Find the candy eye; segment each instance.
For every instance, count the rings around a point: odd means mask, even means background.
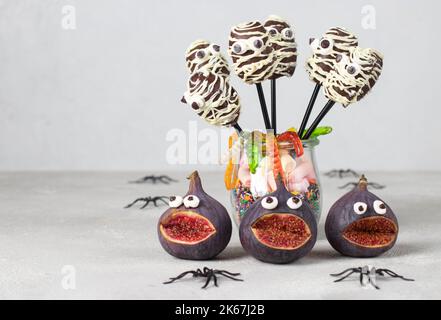
[[[194,195],[189,195],[185,197],[183,201],[186,208],[197,208],[199,205],[200,201],[198,197]]]
[[[293,209],[297,209],[301,207],[302,205],[302,200],[296,197],[292,197],[288,199],[287,204],[289,208]]]
[[[359,73],[360,69],[359,65],[357,64],[354,63],[347,65],[346,68],[347,73],[353,76],[357,75]]]
[[[269,28],[268,31],[269,36],[273,38],[274,37],[276,37],[278,33],[279,33],[277,29],[273,28]]]
[[[363,202],[356,202],[354,205],[354,212],[359,215],[364,214],[367,210],[367,204]]]
[[[260,39],[255,39],[253,42],[253,44],[254,48],[259,49],[263,47],[263,41]]]
[[[220,46],[215,44],[214,43],[211,47],[214,52],[220,52]]]
[[[199,59],[203,59],[206,55],[206,54],[205,50],[201,49],[202,50],[198,50],[196,53],[196,57]]]
[[[178,207],[182,204],[183,200],[181,196],[170,196],[169,201],[169,206],[173,208],[177,208]]]
[[[328,49],[329,48],[331,44],[329,40],[327,39],[322,39],[320,42],[320,47],[324,49]]]
[[[243,43],[237,42],[233,44],[231,48],[233,53],[237,54],[241,54],[245,52],[246,51],[246,47]]]
[[[205,104],[205,103],[204,99],[200,96],[196,95],[198,96],[191,97],[190,102],[191,103],[189,103],[193,110],[199,110],[203,108]]]
[[[387,210],[386,206],[383,202],[379,200],[375,200],[373,204],[374,209],[377,214],[385,214]]]
[[[282,35],[285,40],[292,40],[294,38],[294,34],[292,30],[289,28],[287,28],[282,31]]]
[[[278,203],[278,202],[277,198],[272,196],[268,196],[263,199],[261,203],[262,207],[266,209],[271,210],[277,207]]]

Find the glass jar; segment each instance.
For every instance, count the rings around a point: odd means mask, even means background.
[[[263,196],[274,191],[275,187],[274,157],[271,156],[271,152],[266,150],[269,144],[265,142],[261,142],[260,156],[254,163],[248,159],[251,154],[247,145],[243,138],[236,139],[236,147],[233,146],[230,138],[230,152],[237,154],[230,157],[230,162],[227,167],[226,176],[226,186],[230,193],[230,201],[232,208],[233,221],[234,219],[238,225],[248,209],[257,199]],[[284,184],[289,191],[305,200],[311,207],[318,223],[321,214],[322,204],[320,183],[315,154],[315,147],[320,143],[316,137],[311,139],[300,142],[303,147],[301,151],[288,141],[277,142],[278,148],[278,156],[282,168]]]

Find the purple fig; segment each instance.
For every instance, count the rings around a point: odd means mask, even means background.
[[[200,178],[198,172],[194,171],[188,178],[190,180],[188,192],[184,197],[176,196],[170,197],[169,204],[170,208],[160,217],[158,224],[158,234],[160,242],[164,249],[170,254],[178,258],[184,259],[203,260],[210,259],[214,257],[224,250],[231,238],[232,226],[231,220],[224,206],[205,192],[202,187]]]
[[[277,181],[277,190],[261,198],[250,206],[245,215],[240,225],[240,240],[244,249],[256,258],[262,261],[272,263],[289,263],[302,257],[309,253],[312,249],[316,241],[317,235],[317,224],[312,210],[307,202],[300,197],[294,195],[287,190],[280,176]]]
[[[373,257],[381,254],[392,248],[397,239],[399,229],[397,219],[391,208],[385,202],[375,195],[367,190],[368,182],[364,175],[360,179],[358,184],[354,189],[343,196],[332,206],[328,214],[325,225],[326,237],[333,248],[344,255],[354,257]]]

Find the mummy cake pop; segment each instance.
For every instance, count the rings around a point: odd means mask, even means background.
[[[276,79],[283,76],[291,77],[295,71],[297,59],[297,45],[296,45],[294,32],[289,24],[283,19],[274,15],[270,15],[264,23],[264,26],[268,33],[269,39],[276,58],[276,67],[273,75],[270,79]]]
[[[383,57],[381,53],[373,49],[356,47],[351,49],[348,55],[337,55],[337,63],[334,70],[330,72],[323,84],[325,96],[331,100],[341,104],[346,107],[351,103],[358,101],[364,97],[371,89],[375,84],[381,74],[383,63]]]
[[[212,72],[203,73],[203,72],[192,73],[188,83],[188,88],[181,101],[188,104],[196,111],[198,115],[212,125],[225,126],[230,126],[236,124],[240,113],[240,101],[236,90],[231,86],[226,78]]]
[[[268,37],[267,31],[263,25],[258,21],[254,21],[240,24],[232,28],[230,34],[228,52],[232,59],[235,73],[247,84],[257,84],[267,79],[270,79],[274,74],[276,65],[275,63],[276,57]]]
[[[314,39],[310,39],[310,43],[313,53],[312,57],[307,60],[306,69],[309,75],[310,79],[322,85],[328,74],[334,67],[336,58],[338,54],[348,54],[350,49],[358,45],[357,37],[343,28],[339,27],[332,27],[320,38]]]
[[[212,72],[225,77],[229,77],[230,72],[227,61],[220,51],[220,46],[216,44],[213,44],[205,40],[196,40],[190,44],[186,52],[186,59],[187,67],[190,73],[199,72]]]

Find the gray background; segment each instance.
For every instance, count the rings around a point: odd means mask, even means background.
[[[143,170],[186,169],[165,164],[165,155],[168,144],[164,137],[171,128],[188,129],[188,121],[197,120],[194,113],[179,102],[187,77],[184,61],[184,51],[190,42],[201,37],[217,42],[225,49],[230,26],[243,21],[264,18],[271,13],[282,15],[294,25],[299,48],[299,65],[293,78],[279,80],[279,129],[298,125],[313,87],[304,70],[303,63],[310,54],[307,38],[319,35],[330,26],[342,25],[359,35],[361,46],[377,48],[385,54],[385,66],[380,80],[369,97],[346,110],[337,105],[324,122],[336,128],[332,136],[324,137],[318,151],[320,168],[349,167],[372,170],[441,170],[441,151],[437,139],[440,135],[439,86],[440,65],[437,58],[441,51],[438,35],[441,25],[439,1],[306,1],[300,2],[271,0],[267,1],[125,1],[121,0],[65,1],[0,0],[0,170],[86,170],[139,169]],[[242,126],[250,128],[263,127],[255,89],[238,81],[234,76],[233,81],[241,96],[243,104]],[[61,27],[62,7],[70,4],[76,6],[77,30],[65,30]],[[361,8],[369,3],[376,8],[376,30],[363,30]],[[324,105],[325,99],[320,94],[316,108]],[[208,127],[204,122],[198,121],[199,129]]]

